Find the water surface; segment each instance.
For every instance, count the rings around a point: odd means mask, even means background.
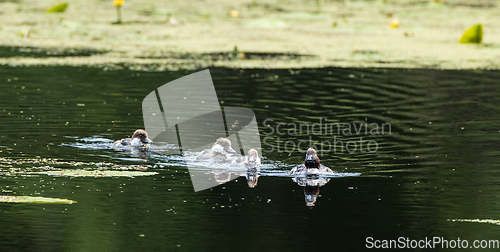
[[[143,127],[141,105],[143,98],[157,87],[193,72],[188,71],[164,72],[105,71],[98,68],[46,67],[0,67],[0,181],[1,195],[29,195],[77,200],[76,204],[68,205],[0,203],[0,246],[7,251],[21,250],[36,251],[251,251],[358,250],[366,248],[366,238],[393,239],[404,236],[415,240],[436,236],[451,240],[498,239],[500,232],[497,224],[453,222],[452,219],[496,219],[500,210],[498,178],[500,127],[500,99],[499,72],[380,69],[237,70],[218,68],[210,69],[221,106],[247,107],[254,111],[259,124],[266,167],[255,188],[249,188],[245,176],[216,187],[195,194],[186,167],[181,158],[153,152],[145,157],[134,153],[109,149],[113,140],[130,136],[135,129]],[[315,207],[306,207],[303,188],[283,174],[296,164],[303,162],[304,151],[284,148],[283,144],[304,141],[360,141],[377,143],[377,152],[328,151],[320,154],[321,162],[338,172],[361,175],[334,177],[322,186]],[[307,132],[281,135],[263,126],[266,119],[269,125],[307,123],[391,124],[390,134],[311,134]],[[35,172],[63,169],[100,169],[157,172],[157,175],[138,177],[64,177],[39,174]]]

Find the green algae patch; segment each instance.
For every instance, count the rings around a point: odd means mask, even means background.
[[[19,203],[40,204],[70,204],[77,203],[77,201],[67,199],[53,198],[43,197],[21,196],[12,196],[0,195],[0,203]]]
[[[68,3],[62,3],[57,5],[56,5],[46,10],[46,12],[51,13],[57,13],[64,12],[68,6]]]
[[[55,171],[49,171],[39,172],[36,174],[43,174],[52,176],[69,177],[93,177],[97,178],[106,177],[131,177],[146,176],[150,176],[158,174],[157,172],[152,172],[130,171],[116,171],[94,170],[57,170]]]
[[[50,5],[43,1],[0,1],[2,21],[0,32],[3,48],[0,52],[0,65],[15,66],[88,66],[113,70],[128,69],[134,71],[170,71],[224,67],[239,69],[261,68],[272,69],[320,68],[324,67],[456,69],[500,69],[496,44],[500,37],[498,30],[488,29],[489,42],[480,48],[476,46],[465,46],[457,40],[466,29],[457,33],[456,26],[478,24],[478,6],[483,17],[488,17],[488,24],[500,23],[496,0],[468,0],[436,2],[408,0],[392,1],[373,0],[331,1],[321,1],[321,7],[309,1],[295,1],[291,4],[242,1],[220,0],[215,4],[210,1],[198,1],[196,8],[186,8],[185,1],[163,1],[143,0],[126,8],[127,21],[118,27],[110,22],[117,14],[110,2],[103,5],[103,0],[71,1],[72,8],[67,8],[64,15],[57,17],[38,10],[46,10]],[[267,58],[255,60],[248,56],[247,52],[278,54],[292,52],[302,55],[316,55],[311,59],[300,61],[291,61],[286,58]],[[217,55],[223,52],[230,53],[235,44],[246,56],[239,60],[220,60],[210,55]],[[389,20],[396,18],[396,13],[401,23],[397,29],[390,29]],[[241,13],[237,19],[223,15],[229,10],[237,10]],[[379,55],[359,54],[352,51],[376,51]],[[92,50],[92,53],[65,53],[72,50],[79,51]],[[169,55],[189,55],[196,55],[189,58],[169,57]]]
[[[460,37],[459,43],[477,43],[477,44],[481,43],[483,34],[482,24],[478,24],[473,26],[466,31],[461,38]]]

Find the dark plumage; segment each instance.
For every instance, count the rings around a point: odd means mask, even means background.
[[[304,164],[300,164],[295,167],[291,170],[290,169],[289,175],[293,176],[296,175],[307,175],[307,174],[312,172],[327,173],[333,173],[333,171],[329,168],[321,164],[320,165],[320,160],[315,149],[311,148],[309,148],[306,152],[306,156]]]

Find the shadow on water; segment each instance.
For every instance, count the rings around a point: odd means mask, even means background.
[[[105,51],[100,51],[92,49],[71,49],[49,48],[25,47],[4,46],[0,46],[0,58],[15,57],[27,57],[36,58],[59,57],[66,57],[85,56],[89,56],[106,53]]]
[[[216,68],[211,71],[219,100],[223,106],[245,107],[254,110],[260,129],[264,160],[269,169],[264,168],[256,186],[249,188],[246,176],[195,194],[187,170],[176,157],[153,153],[144,160],[129,152],[117,151],[107,148],[113,140],[130,136],[135,129],[143,127],[141,103],[144,97],[157,87],[192,72],[154,72],[106,71],[94,68],[44,67],[21,68],[1,67],[0,72],[0,129],[0,187],[3,195],[31,195],[77,200],[78,204],[68,205],[12,204],[0,203],[1,227],[1,247],[10,250],[46,250],[50,251],[99,250],[135,251],[140,250],[280,250],[300,251],[305,249],[356,250],[366,248],[366,236],[378,239],[396,239],[401,236],[416,239],[437,236],[447,239],[467,239],[471,245],[474,239],[496,239],[499,230],[494,224],[454,222],[450,219],[495,219],[500,208],[497,198],[500,192],[497,181],[500,132],[500,99],[499,72],[380,69],[235,70]],[[304,151],[310,145],[316,145],[322,163],[338,172],[361,173],[358,177],[332,177],[324,184],[320,181],[306,182],[280,175],[304,160]],[[62,169],[102,169],[158,172],[151,176],[69,177],[32,173]],[[316,128],[300,132],[296,127],[302,123]],[[316,201],[314,208],[305,206],[308,199]]]
[[[181,53],[183,54],[175,53],[166,53],[159,55],[152,54],[154,55],[140,56],[136,58],[145,59],[170,59],[174,58],[179,59],[197,59],[215,61],[226,61],[238,59],[257,60],[274,60],[287,61],[294,60],[296,61],[312,59],[316,57],[315,55],[300,54],[294,53],[271,53],[249,52],[245,52],[242,54],[238,52],[235,55],[235,52],[218,52],[216,53]]]

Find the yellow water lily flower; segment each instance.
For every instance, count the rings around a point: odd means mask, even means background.
[[[30,30],[26,28],[24,29],[20,29],[19,32],[20,37],[27,38],[29,38],[30,34]]]
[[[114,6],[122,6],[124,4],[124,0],[114,0],[113,2]]]
[[[239,12],[236,10],[230,10],[229,12],[228,10],[228,15],[234,18],[238,18],[239,16]]]
[[[399,20],[396,18],[394,18],[390,23],[390,27],[393,28],[397,28],[399,25]]]
[[[124,0],[114,0],[113,3],[115,7],[116,5],[117,11],[117,21],[113,24],[120,24],[122,23],[121,18],[121,7],[124,3]]]

